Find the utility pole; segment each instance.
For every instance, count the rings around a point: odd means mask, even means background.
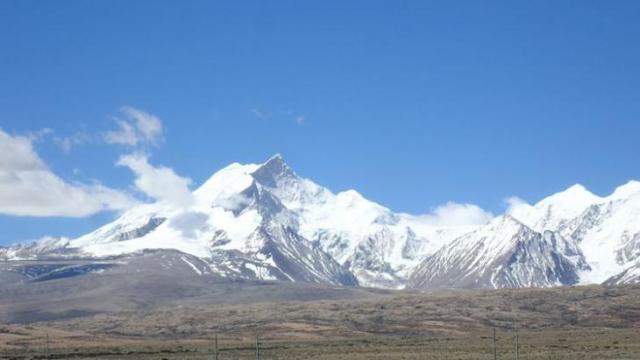
[[[515,360],[519,360],[519,344],[518,333],[516,329],[515,336]]]
[[[496,329],[497,328],[493,327],[493,352],[494,360],[497,360],[497,356],[496,339]]]
[[[49,335],[47,331],[46,336],[46,345],[45,352],[46,350],[45,356],[46,354],[46,359],[49,359],[50,357],[50,344]]]
[[[259,339],[259,335],[257,331],[256,332],[255,344],[256,350],[256,360],[260,360],[260,354]]]
[[[218,335],[219,334],[215,333],[214,342],[214,360],[218,360],[218,353],[219,355],[218,348]]]

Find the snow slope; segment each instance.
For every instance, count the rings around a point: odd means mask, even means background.
[[[213,274],[228,278],[297,281],[390,288],[410,287],[419,288],[446,287],[502,287],[547,286],[580,283],[601,283],[624,273],[624,282],[632,282],[640,273],[634,268],[640,259],[640,182],[632,181],[618,188],[609,196],[597,196],[578,184],[533,204],[518,203],[490,222],[458,223],[435,221],[433,214],[417,215],[398,213],[367,199],[353,189],[336,193],[296,174],[284,161],[279,154],[260,164],[232,164],[218,171],[193,192],[189,203],[179,205],[163,202],[140,205],[127,211],[114,221],[76,239],[45,239],[32,244],[0,248],[0,260],[62,258],[106,258],[158,249],[175,250],[202,260]]]
[[[537,232],[508,214],[497,218],[478,230],[465,235],[445,246],[418,266],[409,279],[409,287],[426,289],[439,288],[495,288],[544,287],[575,284],[578,280],[578,271],[589,268],[576,244],[551,231]]]
[[[419,261],[455,237],[469,230],[470,226],[455,226],[441,227],[431,225],[423,218],[406,214],[398,214],[365,198],[353,189],[335,194],[307,179],[299,177],[284,161],[279,154],[260,164],[232,164],[217,172],[192,194],[193,198],[189,206],[177,206],[166,203],[145,204],[131,209],[114,221],[86,235],[64,242],[62,249],[68,254],[99,258],[129,254],[151,249],[173,249],[207,260],[214,271],[224,276],[347,284],[392,288],[402,288],[409,273]],[[23,251],[25,256],[42,257],[48,253]],[[4,257],[15,256],[14,250]]]
[[[600,283],[628,267],[640,254],[640,181],[631,181],[619,187],[610,196],[602,197],[594,195],[580,185],[576,185],[560,193],[555,194],[532,206],[525,205],[517,206],[509,213],[537,231],[551,230],[559,232],[563,237],[573,239],[581,249],[591,269],[580,272],[580,283]]]
[[[550,196],[533,205],[519,203],[511,207],[505,216],[496,219],[481,229],[462,236],[444,247],[417,266],[409,281],[409,286],[417,288],[452,287],[538,287],[573,284],[614,283],[632,283],[640,281],[640,272],[637,265],[640,260],[640,182],[632,181],[619,187],[610,195],[602,197],[593,194],[581,185],[575,185],[563,191]]]

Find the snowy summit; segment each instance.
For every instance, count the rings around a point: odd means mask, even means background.
[[[181,202],[167,200],[137,206],[127,211],[114,221],[75,239],[45,239],[32,244],[0,248],[0,256],[7,260],[65,258],[97,259],[135,256],[149,250],[160,249],[176,250],[187,255],[195,276],[204,272],[217,274],[225,278],[317,282],[333,284],[388,288],[433,288],[470,287],[490,288],[550,286],[623,281],[627,283],[638,281],[640,252],[640,182],[634,181],[620,187],[608,197],[598,197],[579,184],[532,205],[515,203],[506,214],[493,218],[481,218],[471,223],[439,220],[434,214],[416,215],[397,213],[365,198],[354,189],[336,193],[296,174],[278,154],[261,164],[232,164],[217,172]]]

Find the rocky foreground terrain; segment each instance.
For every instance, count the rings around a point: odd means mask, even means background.
[[[218,337],[218,352],[221,359],[255,358],[256,333],[263,358],[294,359],[359,359],[379,358],[416,359],[431,358],[464,359],[493,359],[492,330],[497,329],[497,353],[503,358],[513,357],[515,337],[518,333],[520,359],[636,359],[640,357],[640,286],[612,287],[593,286],[544,289],[490,290],[457,290],[432,292],[388,291],[272,282],[210,283],[218,292],[198,291],[180,299],[159,296],[151,286],[149,298],[112,289],[111,297],[105,297],[103,309],[69,311],[60,299],[63,294],[50,293],[50,312],[25,313],[0,327],[0,345],[5,356],[12,358],[42,358],[48,354],[57,358],[211,359],[214,351],[214,338]],[[10,301],[8,293],[4,290],[0,300],[4,315],[22,306],[34,307]],[[78,309],[77,301],[68,307]]]

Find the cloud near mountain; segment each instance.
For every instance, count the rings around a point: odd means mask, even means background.
[[[124,210],[133,207],[137,202],[132,196],[125,192],[107,187],[96,182],[90,184],[66,181],[52,171],[39,156],[34,148],[34,139],[29,137],[9,134],[0,129],[0,213],[6,215],[48,217],[52,216],[83,217],[103,211]]]
[[[397,213],[364,197],[354,190],[336,193],[296,174],[279,154],[260,164],[232,164],[217,172],[193,192],[187,192],[189,182],[169,169],[150,165],[145,157],[125,157],[122,164],[131,168],[136,175],[136,186],[156,201],[132,207],[115,220],[86,235],[73,239],[51,240],[1,249],[0,256],[8,260],[65,257],[96,259],[117,256],[134,256],[148,250],[172,250],[195,256],[208,265],[212,273],[223,278],[298,281],[386,288],[405,288],[426,289],[459,287],[468,288],[542,287],[588,283],[635,282],[640,263],[640,182],[632,181],[618,188],[610,196],[600,197],[577,185],[550,196],[533,205],[518,202],[503,215],[494,216],[473,205],[448,203],[428,214],[416,215]]]

